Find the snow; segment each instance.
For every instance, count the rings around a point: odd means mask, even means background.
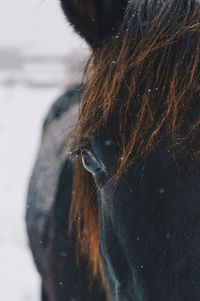
[[[16,1],[10,0],[0,1],[0,43],[1,47],[19,47],[25,49],[29,49],[36,48],[47,53],[68,53],[72,51],[72,49],[77,49],[80,47],[85,47],[81,39],[76,35],[74,33],[72,29],[67,22],[61,10],[59,0],[20,0]]]
[[[44,117],[50,105],[62,92],[62,88],[46,89],[34,89],[29,87],[19,86],[9,87],[0,86],[0,142],[1,140],[0,148],[1,152],[0,161],[0,182],[1,184],[0,195],[0,281],[1,285],[0,300],[9,301],[38,301],[40,292],[39,284],[40,280],[33,264],[27,241],[24,218],[25,214],[25,203],[27,186],[40,138],[41,128]]]
[[[46,1],[36,0],[22,0],[16,1],[9,0],[0,2],[0,115],[0,247],[0,301],[40,301],[40,278],[33,263],[27,240],[25,224],[25,216],[27,187],[39,144],[43,120],[50,106],[65,90],[65,86],[79,81],[84,65],[83,61],[88,54],[88,46],[73,31],[72,27],[67,23],[59,6],[59,0],[50,0]]]
[[[38,276],[34,270],[30,254],[24,246],[11,243],[7,243],[2,246],[1,244],[0,255],[1,259],[0,261],[1,269],[0,273],[1,291],[0,296],[1,300],[10,301],[37,301],[40,299],[39,284],[39,280]]]

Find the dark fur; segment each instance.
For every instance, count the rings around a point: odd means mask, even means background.
[[[200,7],[197,0],[130,0],[127,5],[124,16],[119,27],[114,30],[119,33],[116,37],[110,32],[107,39],[102,38],[99,48],[94,47],[92,71],[83,102],[83,108],[76,131],[75,140],[89,139],[88,148],[105,167],[108,173],[90,175],[96,183],[98,198],[92,200],[98,204],[98,216],[93,215],[99,226],[101,258],[112,301],[149,300],[157,301],[164,300],[177,301],[200,300],[200,291],[198,284],[200,280],[199,255],[200,227],[199,222],[200,218],[199,159],[199,128],[200,124],[199,97],[200,62],[199,57],[200,35]],[[77,179],[82,177],[74,176],[74,190],[82,190],[72,202],[77,215],[90,210],[86,218],[92,215],[90,207],[91,199],[84,193],[88,188],[79,188]],[[86,1],[77,1],[77,19],[73,21],[75,27],[80,24],[83,11],[81,5],[90,4]],[[83,249],[92,249],[91,237],[89,234],[86,241],[81,242]],[[80,231],[91,233],[88,219]],[[99,9],[97,3],[93,1],[88,9]],[[93,40],[98,36],[97,26],[94,25]],[[109,147],[105,146],[105,139],[109,139],[114,143]],[[109,21],[114,24],[117,17],[113,14]],[[89,182],[86,175],[82,174],[83,183]],[[87,30],[80,32],[87,40]],[[81,173],[80,162],[77,173]],[[95,223],[91,217],[91,225]]]
[[[101,45],[102,41],[108,37],[110,38],[110,34],[115,34],[123,17],[124,10],[127,4],[127,0],[94,0],[61,0],[62,7],[68,19],[78,33],[85,38],[88,43],[95,49]]]

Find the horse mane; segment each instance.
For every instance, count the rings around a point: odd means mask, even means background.
[[[111,38],[104,41],[103,45],[92,53],[88,79],[79,120],[74,132],[74,142],[78,143],[81,139],[90,139],[98,135],[102,136],[105,132],[121,150],[115,181],[131,165],[148,154],[165,138],[174,145],[197,139],[200,122],[199,110],[200,50],[200,4],[194,0],[167,0],[163,1],[155,0],[143,1],[137,0],[128,2],[123,21],[117,33]],[[91,175],[83,169],[80,159],[76,159],[72,202],[70,219],[70,223],[76,225],[78,245],[83,253],[87,255],[92,267],[94,276],[100,274],[103,280],[104,278],[99,252],[99,245],[98,220],[95,183]]]

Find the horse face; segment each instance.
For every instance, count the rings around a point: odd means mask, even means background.
[[[200,215],[199,160],[192,160],[193,149],[190,144],[180,147],[178,151],[178,158],[173,156],[167,144],[164,140],[153,151],[126,170],[114,184],[110,180],[116,172],[120,156],[121,150],[109,141],[100,137],[91,142],[89,148],[82,151],[83,163],[87,170],[92,173],[95,180],[98,192],[98,205],[101,257],[112,300],[117,301],[141,300],[166,301],[200,300],[200,270],[199,266],[200,248]],[[142,123],[140,130],[145,136],[144,128],[150,129],[150,125],[160,125],[159,130],[166,120],[173,126],[179,118],[184,122],[182,111],[186,109],[186,104],[196,92],[195,87],[199,86],[199,54],[191,48],[199,49],[199,45],[193,46],[194,42],[199,40],[199,32],[194,36],[190,35],[199,26],[199,12],[194,10],[197,5],[197,0],[187,1],[179,0],[175,1],[139,0],[135,1],[117,0],[98,1],[90,0],[81,1],[61,0],[64,11],[76,30],[83,36],[93,49],[97,56],[95,63],[99,60],[98,54],[106,55],[106,51],[103,46],[108,46],[112,49],[116,50],[111,43],[113,34],[118,31],[120,24],[125,26],[120,27],[125,36],[130,37],[126,42],[118,45],[120,60],[123,53],[135,53],[134,60],[130,61],[130,57],[123,56],[123,65],[126,69],[120,70],[120,63],[116,64],[111,55],[108,60],[109,74],[105,96],[110,96],[109,83],[115,78],[112,92],[118,87],[119,75],[123,79],[125,74],[133,77],[129,80],[121,81],[123,87],[128,87],[128,95],[134,91],[132,104],[137,101],[136,112],[132,117],[137,116]],[[103,90],[104,75],[108,72],[101,65],[96,76],[102,80],[98,92]],[[95,110],[99,100],[104,101],[103,97],[94,94],[90,108]],[[188,119],[191,128],[191,119],[196,109],[192,110],[189,105],[190,115]],[[162,97],[150,97],[151,92],[157,95],[155,91],[160,91]],[[154,39],[147,49],[146,42],[152,35]],[[166,101],[166,105],[169,110],[163,112],[162,101]],[[146,110],[139,110],[142,99]],[[123,22],[124,9],[127,3],[130,10],[126,10]],[[151,29],[143,40],[144,30]],[[139,46],[145,48],[140,56]],[[114,98],[113,105],[117,103],[120,98]],[[144,123],[147,115],[151,123]],[[170,119],[159,119],[166,114]],[[128,111],[123,108],[118,115]],[[97,89],[97,85],[92,85],[90,89]],[[131,133],[124,133],[125,136],[131,137]],[[194,93],[189,89],[193,84]],[[105,74],[99,74],[102,68]],[[106,102],[103,108],[108,110]],[[197,16],[197,21],[190,21]],[[181,29],[189,29],[187,33]],[[126,95],[122,89],[121,95]],[[86,97],[84,105],[88,104]],[[178,107],[179,114],[175,116]],[[170,127],[167,133],[172,132]],[[159,133],[153,130],[152,134]],[[147,61],[143,66],[145,57]],[[130,50],[131,44],[135,45]],[[90,120],[93,124],[96,120]],[[133,133],[136,128],[132,127]],[[154,84],[158,82],[159,87]],[[133,80],[137,85],[132,84]],[[122,101],[126,100],[125,96]]]
[[[199,266],[200,228],[200,191],[198,181],[199,165],[193,168],[191,173],[188,168],[191,163],[185,156],[186,163],[180,167],[164,144],[151,154],[143,163],[129,168],[127,172],[122,175],[114,185],[109,180],[115,171],[113,167],[117,165],[119,150],[108,140],[96,139],[91,144],[86,163],[84,153],[82,154],[84,166],[93,174],[98,191],[98,203],[100,238],[100,252],[112,300],[152,300],[156,301],[163,300],[197,300],[200,296],[199,282],[200,278]]]

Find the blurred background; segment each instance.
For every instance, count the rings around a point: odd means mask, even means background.
[[[39,301],[40,291],[40,280],[33,264],[27,241],[24,218],[25,218],[26,194],[28,182],[36,155],[40,139],[42,122],[51,104],[72,84],[81,80],[83,70],[89,54],[87,46],[73,31],[65,19],[59,6],[59,0],[8,0],[0,2],[0,153],[0,277],[0,301]]]

